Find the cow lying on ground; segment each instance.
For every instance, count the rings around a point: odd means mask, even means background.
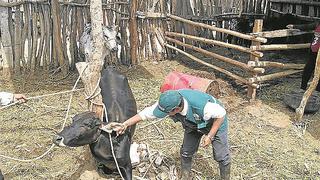
[[[66,146],[75,147],[89,144],[91,152],[97,163],[97,169],[100,174],[111,174],[117,171],[116,165],[113,158],[110,143],[114,144],[113,145],[116,159],[119,165],[122,176],[126,179],[132,179],[132,167],[130,157],[130,146],[135,127],[128,129],[124,135],[116,137],[115,131],[112,134],[112,142],[109,141],[109,134],[106,132],[101,130],[102,125],[107,123],[99,121],[101,120],[96,117],[94,113],[90,112],[85,112],[75,116],[71,125],[63,129],[54,139],[54,143],[60,146]],[[112,68],[109,67],[104,70],[100,84],[102,97],[108,113],[107,118],[109,122],[123,122],[137,113],[136,103],[127,81],[126,77],[120,74]]]
[[[104,55],[101,57],[105,58],[107,54],[111,52],[113,53],[118,51],[118,45],[121,43],[118,34],[118,28],[115,26],[104,26],[103,29],[103,36],[105,45],[102,54]],[[93,38],[91,34],[91,24],[86,24],[83,33],[80,38],[79,43],[80,56],[83,58],[85,57],[85,60],[88,61],[92,58],[93,48]]]

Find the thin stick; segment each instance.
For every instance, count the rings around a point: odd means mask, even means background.
[[[312,81],[309,87],[304,94],[300,104],[298,108],[296,110],[296,120],[298,121],[302,120],[302,119],[304,112],[305,107],[308,100],[314,90],[315,90],[319,80],[320,76],[320,51],[319,49],[316,60],[316,64],[314,72],[314,76]]]

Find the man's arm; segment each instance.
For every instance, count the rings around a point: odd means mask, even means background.
[[[220,118],[217,118],[215,119],[209,132],[204,138],[203,140],[202,147],[206,147],[207,146],[211,143],[215,136],[217,132],[224,120],[224,117]]]
[[[7,105],[13,102],[14,100],[14,94],[6,92],[0,92],[0,105]]]
[[[144,109],[140,112],[127,120],[126,121],[122,123],[122,127],[116,130],[118,135],[120,134],[124,134],[125,130],[129,127],[136,124],[142,120],[149,119],[153,119],[157,118],[153,115],[153,112],[156,107],[158,103],[156,103],[151,106]]]
[[[216,103],[208,102],[204,108],[204,120],[213,120],[213,123],[209,132],[203,139],[202,146],[204,147],[210,144],[217,132],[223,122],[226,115],[226,111],[221,105]]]
[[[23,103],[27,101],[27,97],[23,94],[16,94],[5,92],[0,92],[0,105],[8,105],[16,101],[19,101],[19,103]]]
[[[122,127],[121,127],[117,129],[116,128],[117,134],[117,135],[124,134],[124,133],[128,127],[129,127],[141,121],[142,119],[140,115],[138,114],[136,114],[136,115],[130,118],[124,122],[122,123]]]

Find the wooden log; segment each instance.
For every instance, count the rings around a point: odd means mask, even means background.
[[[206,24],[194,22],[177,16],[171,14],[166,16],[170,17],[169,18],[186,23],[191,24],[191,25],[200,27],[207,28],[213,31],[216,31],[229,34],[241,38],[249,40],[256,41],[264,43],[268,42],[267,41],[267,39],[259,37],[256,37],[244,34],[234,31],[221,28],[215,27],[216,26],[211,26]]]
[[[160,52],[158,50],[157,45],[158,41],[155,34],[155,31],[151,30],[150,36],[151,42],[151,48],[153,53],[153,57],[154,61],[156,61],[160,59]],[[156,23],[155,21],[157,20],[151,20],[151,29],[153,29],[157,26],[155,25]]]
[[[258,19],[254,21],[254,25],[253,30],[254,33],[261,32],[262,30],[263,25],[263,21],[262,19]],[[247,98],[248,96],[251,100],[255,100],[256,98],[256,90],[257,92],[256,88],[250,87],[248,87]],[[251,47],[252,46],[260,46],[261,43],[260,42],[252,41]],[[259,58],[254,56],[250,55],[250,60],[259,61]],[[256,73],[252,73],[253,77],[257,77],[259,75]]]
[[[32,53],[33,45],[33,38],[32,34],[33,24],[31,20],[32,19],[33,11],[33,6],[32,8],[31,4],[27,4],[27,8],[25,9],[25,13],[28,18],[29,23],[27,24],[29,24],[28,29],[28,37],[27,35],[28,41],[28,55],[27,64],[27,68],[25,67],[27,70],[31,70]]]
[[[50,26],[51,22],[49,6],[47,5],[43,5],[44,18],[45,26],[45,41],[44,50],[43,65],[45,70],[47,70],[49,69],[50,59],[50,53],[51,45],[50,47],[51,35],[51,30]]]
[[[248,66],[251,67],[272,67],[286,69],[303,69],[305,65],[304,64],[300,64],[288,63],[286,64],[278,62],[262,61],[248,61]]]
[[[180,33],[170,32],[165,32],[166,35],[176,37],[180,37],[185,38],[202,42],[209,44],[217,45],[217,46],[229,48],[239,50],[239,51],[251,54],[257,57],[263,57],[263,53],[251,50],[251,49],[237,45],[227,43],[219,41],[213,40],[208,39],[194,36]]]
[[[36,55],[37,62],[37,66],[40,67],[41,65],[41,60],[43,60],[44,43],[45,39],[45,27],[44,16],[44,12],[41,4],[38,5],[39,14],[38,12],[39,17],[40,33],[40,40],[37,56]]]
[[[201,15],[197,16],[195,15],[187,15],[183,16],[181,15],[182,18],[194,21],[200,21],[205,23],[207,21],[213,22],[214,21],[223,21],[240,18],[246,18],[246,19],[250,18],[254,18],[259,19],[264,18],[267,16],[265,14],[247,13],[243,13],[239,15],[239,13],[225,13],[223,14],[219,13],[214,15],[209,16]],[[154,12],[139,12],[135,14],[137,14],[137,18],[140,19],[167,19],[168,17],[164,13]],[[128,14],[122,13],[123,14],[127,15]],[[170,13],[173,14],[175,13]]]
[[[180,53],[184,55],[197,62],[212,68],[215,69],[215,70],[225,74],[236,80],[242,82],[240,83],[246,84],[252,86],[250,85],[256,86],[253,84],[248,82],[248,80],[244,78],[230,72],[226,70],[219,67],[213,65],[201,60],[198,58],[188,53],[181,50],[180,49],[166,43],[164,45],[169,48],[175,50]]]
[[[302,44],[277,44],[267,45],[255,46],[251,46],[251,49],[254,50],[264,51],[277,50],[281,50],[298,49],[305,49],[310,48],[310,43],[306,43]]]
[[[280,72],[272,74],[261,76],[251,78],[247,79],[249,80],[249,83],[257,83],[266,81],[271,80],[278,78],[284,77],[289,75],[297,73],[303,71],[301,70],[288,70],[286,71]]]
[[[304,5],[313,6],[320,6],[320,2],[313,1],[303,0],[268,0],[271,2],[275,3],[279,3],[294,4]]]
[[[131,64],[130,53],[130,51],[128,41],[128,36],[127,31],[128,27],[128,23],[123,21],[119,21],[120,30],[122,46],[121,48],[120,61],[124,63],[125,64]],[[121,9],[124,11],[129,11],[129,9],[124,7],[125,6],[121,6]],[[142,28],[142,23],[141,26],[138,25],[139,28],[140,26],[140,32]],[[139,46],[137,47],[144,48],[140,46]],[[140,60],[142,59],[140,55]],[[141,21],[139,22],[141,23]]]
[[[131,63],[133,64],[137,64],[137,54],[138,36],[137,29],[138,31],[137,25],[137,21],[135,13],[137,12],[137,0],[134,0],[130,1],[130,16],[129,23],[130,41],[130,55]]]
[[[250,35],[262,37],[267,38],[286,37],[291,36],[295,36],[300,35],[314,33],[311,31],[309,32],[301,31],[297,29],[281,29],[283,30],[267,31],[254,33],[250,33]]]
[[[37,9],[38,4],[33,4],[35,5],[31,6],[32,12],[32,47],[31,54],[32,52],[31,61],[31,67],[30,69],[32,73],[34,73],[36,69],[36,54],[38,46],[38,31],[37,24],[38,20]]]
[[[312,81],[310,85],[304,94],[300,104],[298,108],[296,110],[296,119],[297,121],[301,121],[303,116],[305,107],[308,100],[312,93],[316,88],[319,82],[320,76],[320,51],[318,51],[314,73],[314,76]]]
[[[56,58],[58,58],[60,68],[61,67],[62,74],[67,74],[69,66],[68,65],[64,58],[62,47],[61,30],[61,23],[60,10],[60,6],[58,2],[58,0],[52,0],[52,11],[51,9],[53,22],[53,27],[54,47],[56,54]]]
[[[236,66],[242,68],[242,69],[248,71],[252,71],[253,73],[253,68],[250,68],[247,64],[225,57],[212,52],[210,52],[201,48],[195,47],[195,46],[184,43],[178,40],[173,39],[168,37],[165,37],[166,40],[173,43],[177,44],[177,45],[185,47],[196,51],[211,57],[222,61]]]
[[[75,65],[76,54],[75,50],[76,52],[76,35],[77,37],[76,33],[78,32],[72,30],[75,29],[76,29],[76,8],[74,7],[69,6],[70,10],[70,14],[71,18],[70,19],[70,23],[68,23],[68,26],[70,26],[70,32],[69,37],[70,45],[69,49],[70,53],[70,63],[71,65]],[[81,61],[85,61],[86,60],[84,56],[85,55],[81,56],[80,55]]]
[[[15,67],[14,69],[16,74],[20,74],[21,73],[20,68],[21,68],[20,66],[22,54],[21,50],[22,50],[21,48],[23,44],[22,45],[22,40],[21,35],[22,37],[21,30],[21,22],[22,14],[20,9],[20,5],[16,7],[15,18],[15,36],[14,40],[15,44]]]
[[[22,38],[21,36],[22,41],[21,44],[22,42],[21,50],[22,54],[21,59],[23,69],[21,70],[24,70],[26,73],[27,67],[25,56],[25,44],[27,39],[29,23],[30,19],[29,17],[29,13],[28,4],[23,4],[24,13],[23,17],[23,21]]]
[[[68,42],[67,44],[67,35],[68,19],[69,19],[68,12],[68,6],[62,6],[61,9],[62,7],[61,13],[62,17],[61,21],[62,27],[62,43],[64,51],[63,52],[64,57],[67,63],[68,62],[69,62],[69,59],[67,53],[67,48],[68,50],[67,46]],[[75,66],[75,64],[73,63],[69,63],[70,68],[72,70],[74,70]]]

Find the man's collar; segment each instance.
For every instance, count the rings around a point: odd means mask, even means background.
[[[186,116],[188,111],[188,103],[183,97],[184,105],[183,109],[180,113],[181,115]]]

